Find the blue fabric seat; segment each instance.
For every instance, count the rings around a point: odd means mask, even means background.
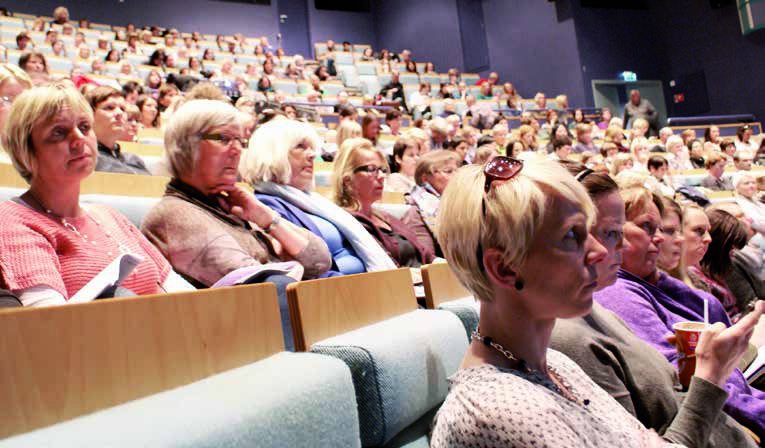
[[[463,325],[453,313],[436,310],[417,310],[315,343],[311,348],[311,352],[329,355],[343,360],[351,370],[357,399],[362,446],[411,447],[428,447],[427,433],[433,414],[444,399],[448,390],[447,378],[456,372],[467,348],[468,343]]]
[[[81,417],[0,441],[0,447],[37,447],[54,446],[99,447],[265,447],[359,447],[360,443],[355,396],[348,367],[334,358],[314,354],[282,352],[261,361],[222,373],[191,384],[130,402]]]

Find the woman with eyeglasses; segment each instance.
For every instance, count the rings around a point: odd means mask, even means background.
[[[282,219],[308,231],[324,240],[331,256],[331,267],[323,276],[345,275],[396,268],[396,264],[379,244],[352,215],[328,199],[313,191],[314,181],[314,162],[321,143],[319,137],[309,124],[278,117],[261,126],[253,133],[249,146],[243,154],[239,170],[242,179],[252,185],[258,199],[279,214]]]
[[[417,267],[431,262],[434,258],[434,243],[426,229],[424,241],[418,239],[418,232],[406,222],[414,222],[420,227],[425,227],[415,208],[410,207],[401,220],[378,208],[374,208],[374,204],[381,200],[386,178],[389,172],[388,164],[385,155],[368,140],[363,138],[354,138],[345,141],[339,152],[342,156],[334,163],[334,200],[336,204],[351,213],[380,244],[398,266]]]
[[[754,446],[754,442],[733,419],[725,415],[716,420],[705,413],[716,410],[706,405],[725,396],[724,391],[706,382],[697,381],[683,401],[675,393],[679,386],[676,370],[659,352],[636,336],[617,316],[594,301],[591,312],[584,316],[556,321],[551,340],[551,348],[560,351],[577,363],[592,379],[644,425],[667,437],[676,437],[676,425],[693,415],[699,428],[710,427],[709,442],[682,440],[689,446],[728,447],[741,446]],[[607,174],[590,170],[578,162],[562,162],[563,166],[586,188],[597,210],[597,218],[589,232],[609,251],[606,259],[596,265],[598,274],[598,290],[614,284],[622,259],[622,231],[625,219],[624,203],[614,180]],[[665,214],[662,225],[665,235],[682,233],[682,227]],[[680,259],[680,246],[674,259],[676,265]],[[674,219],[678,220],[681,213],[678,206]],[[706,429],[697,433],[703,437]]]
[[[226,276],[242,273],[249,283],[271,282],[277,284],[286,343],[291,347],[291,340],[285,288],[288,283],[306,278],[317,278],[330,268],[330,258],[326,244],[313,234],[283,219],[244,188],[236,184],[241,153],[247,145],[242,124],[245,116],[228,103],[209,100],[193,100],[183,104],[172,117],[165,131],[166,152],[172,178],[161,201],[148,213],[142,224],[142,231],[170,262],[175,269],[198,287],[211,287]],[[273,263],[292,262],[282,266]]]
[[[569,357],[548,348],[556,320],[583,316],[591,312],[593,292],[612,266],[599,269],[599,264],[616,261],[590,232],[597,212],[585,188],[559,164],[542,158],[525,163],[501,156],[483,167],[471,166],[459,169],[446,189],[439,214],[438,236],[450,266],[461,283],[481,302],[479,323],[459,371],[450,378],[450,392],[438,412],[431,439],[431,447],[584,446],[592,447],[661,446],[671,442],[707,442],[708,426],[682,419],[674,423],[662,438],[644,427],[604,390],[589,378]],[[744,351],[746,334],[758,316],[753,316],[733,330],[708,332],[703,335],[697,352],[704,357],[696,374],[714,390],[717,379],[714,370],[730,370],[721,360],[738,359]],[[720,390],[715,400],[702,404],[715,420],[725,397]],[[603,227],[618,232],[618,221]]]
[[[161,254],[125,217],[108,207],[98,204],[80,204],[80,185],[94,170],[98,153],[92,109],[86,100],[74,89],[53,85],[27,90],[16,98],[7,121],[3,141],[17,171],[29,184],[29,189],[21,195],[0,204],[0,230],[0,287],[16,293],[25,306],[43,306],[65,304],[74,298],[78,301],[95,300],[94,294],[76,294],[110,264],[126,253],[135,255],[140,262],[120,286],[137,295],[194,289],[174,272]]]
[[[620,192],[625,204],[624,246],[622,267],[614,284],[595,293],[594,299],[621,318],[635,334],[658,350],[673,365],[677,364],[678,356],[676,347],[665,338],[674,332],[672,325],[684,321],[704,321],[704,303],[708,302],[710,323],[715,324],[712,328],[721,329],[732,325],[722,305],[714,296],[691,287],[679,280],[659,270],[657,261],[661,247],[665,242],[665,236],[661,229],[664,205],[659,197],[642,187],[634,187]],[[765,434],[765,393],[750,387],[740,370],[736,369],[721,382],[728,394],[724,409],[730,416],[762,438]],[[688,228],[688,223],[684,222],[684,228]],[[704,235],[707,228],[702,226]]]

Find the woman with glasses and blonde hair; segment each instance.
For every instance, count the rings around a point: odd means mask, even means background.
[[[450,378],[450,392],[438,412],[431,439],[431,447],[583,446],[594,447],[632,446],[641,447],[690,442],[706,443],[709,426],[685,420],[675,421],[662,438],[646,428],[566,356],[548,347],[556,320],[584,316],[592,310],[592,296],[599,283],[598,265],[606,260],[608,252],[590,232],[597,213],[586,189],[559,164],[545,159],[531,160],[525,164],[515,159],[499,156],[483,167],[473,165],[460,169],[447,187],[439,213],[438,237],[450,266],[460,282],[481,302],[479,324],[458,372]],[[727,361],[737,362],[745,350],[748,331],[760,316],[753,316],[732,331],[704,333],[696,352],[702,355],[696,375],[712,389],[730,368]],[[726,393],[718,389],[714,399],[700,405],[716,420]]]
[[[353,216],[326,198],[313,191],[314,179],[314,162],[322,141],[309,124],[281,118],[276,118],[261,126],[254,133],[240,163],[239,172],[243,180],[252,185],[259,200],[279,214],[281,218],[307,230],[324,240],[332,257],[332,268],[322,276],[344,275],[381,270],[393,269],[397,266],[380,245]]]
[[[713,330],[718,331],[731,326],[731,322],[722,305],[715,297],[705,292],[697,290],[659,270],[658,259],[666,237],[662,231],[664,205],[660,197],[641,187],[634,187],[620,191],[625,204],[626,222],[624,226],[624,242],[623,259],[616,283],[595,293],[594,299],[621,318],[635,334],[661,352],[670,363],[676,366],[678,359],[678,349],[665,338],[669,334],[674,333],[673,324],[685,321],[704,321],[704,306],[708,303],[708,318]],[[729,373],[711,382],[717,384],[729,393],[724,409],[730,416],[762,438],[765,434],[765,393],[750,387],[739,369],[733,370],[734,362]],[[693,220],[684,221],[684,227],[688,228]],[[703,234],[707,231],[702,222]]]
[[[427,241],[418,241],[418,232],[404,222],[415,220],[421,227],[425,226],[416,210],[411,206],[405,216],[400,220],[381,210],[373,207],[375,203],[381,200],[384,186],[389,170],[385,155],[368,140],[360,138],[346,140],[340,151],[341,157],[335,162],[333,175],[334,181],[334,200],[336,204],[351,213],[382,246],[398,266],[419,267],[430,262],[435,258],[432,238],[427,235]]]

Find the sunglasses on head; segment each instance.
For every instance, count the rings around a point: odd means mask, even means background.
[[[482,222],[486,217],[486,196],[490,191],[495,181],[504,182],[509,181],[520,173],[523,167],[523,161],[511,157],[499,156],[486,163],[484,167],[483,172],[485,177],[484,192],[482,200]],[[481,269],[484,270],[484,266],[482,261],[483,255],[482,243],[479,239],[476,251],[476,258]]]

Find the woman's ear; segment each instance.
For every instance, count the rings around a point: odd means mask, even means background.
[[[492,283],[502,288],[511,289],[517,289],[516,285],[519,278],[518,273],[513,269],[509,265],[504,258],[504,254],[499,250],[495,248],[489,248],[484,251],[483,260],[478,262],[483,264],[487,275]]]

